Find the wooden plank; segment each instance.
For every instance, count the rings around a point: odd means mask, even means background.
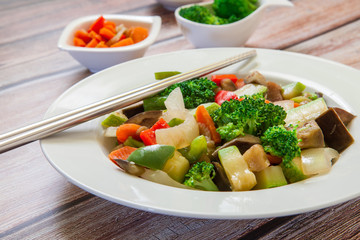
[[[258,28],[247,42],[246,45],[250,47],[255,47],[277,49],[283,49],[319,35],[356,20],[360,18],[360,5],[358,0],[335,1],[294,0],[296,1],[292,1],[294,8],[281,8],[273,9],[264,15],[261,23]]]
[[[266,219],[242,220],[214,220],[183,218],[150,213],[128,208],[94,197],[80,203],[74,208],[70,208],[50,216],[37,222],[13,231],[9,231],[5,238],[12,239],[18,239],[24,237],[31,239],[60,239],[64,238],[77,239],[174,239],[178,238],[185,239],[235,239],[240,236],[269,221]]]
[[[54,2],[60,5],[54,9],[56,13],[50,20],[45,16],[39,15],[35,12],[39,4],[30,5],[29,10],[24,10],[15,8],[11,11],[5,11],[5,15],[0,15],[0,19],[11,19],[11,15],[21,11],[20,20],[25,24],[16,24],[12,22],[14,26],[23,25],[22,29],[14,30],[13,34],[1,46],[0,59],[3,59],[0,68],[4,80],[0,82],[0,88],[12,84],[26,80],[30,81],[44,75],[75,69],[85,69],[74,60],[67,53],[61,52],[56,48],[57,41],[64,26],[71,20],[72,16],[78,16],[79,8],[85,15],[94,14],[94,6],[90,8],[84,3],[66,5],[59,9],[63,1]],[[360,11],[355,11],[360,4],[355,4],[355,0],[351,0],[344,2],[339,0],[326,3],[320,0],[294,1],[295,8],[291,9],[287,8],[269,9],[264,16],[265,20],[246,45],[250,47],[271,48],[281,49],[320,34],[334,27],[338,27],[359,17]],[[162,30],[158,39],[159,43],[168,39],[172,39],[180,36],[180,31],[176,25],[172,12],[168,12],[156,3],[148,8],[142,8],[132,0],[129,6],[123,10],[115,7],[114,3],[104,4],[96,7],[105,12],[123,12],[136,15],[161,15],[163,20]],[[26,24],[42,24],[46,25],[43,31],[34,30]],[[40,4],[41,9],[49,7],[46,1]],[[324,15],[321,13],[329,11],[337,11],[333,14]],[[171,47],[177,51],[185,47],[177,44],[178,48]],[[290,29],[294,36],[287,36]],[[68,11],[65,17],[61,17],[64,11]],[[306,24],[304,19],[311,19]],[[22,46],[33,46],[26,49]],[[32,21],[25,21],[31,17]],[[316,27],[321,25],[325,27]],[[12,43],[11,39],[16,41]]]
[[[355,68],[360,69],[360,60],[359,56],[360,52],[360,20],[357,20],[340,28],[330,31],[318,37],[309,40],[286,49],[288,51],[296,52],[300,52],[306,54],[310,54],[316,56],[320,56],[324,58],[342,63]]]
[[[358,198],[337,206],[297,216],[283,225],[274,229],[274,231],[259,239],[282,239],[287,240],[316,239],[359,239],[360,235],[360,198]]]
[[[64,19],[58,20],[57,22],[63,26],[58,26],[52,30],[38,33],[32,31],[32,35],[24,35],[13,33],[16,41],[0,44],[0,60],[1,58],[0,70],[2,73],[2,80],[0,83],[0,89],[24,81],[33,81],[43,76],[47,76],[51,74],[56,74],[63,71],[71,71],[75,69],[80,70],[87,70],[82,66],[67,53],[59,50],[57,47],[57,41],[64,27],[70,20]],[[174,35],[179,35],[180,31],[175,24],[175,20],[172,13],[165,10],[159,5],[154,5],[154,7],[146,8],[139,8],[127,14],[142,15],[162,15],[164,20],[162,29],[157,40],[162,41]],[[37,20],[33,20],[32,24],[39,24],[43,19],[34,18]],[[26,31],[21,28],[20,32]],[[48,23],[46,26],[52,25]],[[21,24],[14,24],[17,26]],[[25,46],[32,46],[30,47],[23,47]]]

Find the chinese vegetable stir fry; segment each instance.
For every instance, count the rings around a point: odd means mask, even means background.
[[[302,83],[296,82],[281,86],[274,82],[268,81],[261,73],[254,71],[243,79],[233,74],[217,75],[190,80],[172,85],[161,92],[143,101],[142,105],[109,114],[102,122],[106,137],[114,138],[115,147],[109,154],[110,160],[127,173],[155,182],[176,187],[209,191],[243,191],[276,187],[300,181],[315,175],[327,173],[343,151],[352,144],[354,140],[346,127],[355,116],[341,108],[327,106],[322,94],[308,92]],[[154,74],[157,79],[180,73],[178,72],[163,72]]]

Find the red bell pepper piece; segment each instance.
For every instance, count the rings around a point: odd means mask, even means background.
[[[100,16],[99,18],[95,20],[89,28],[88,30],[89,34],[91,31],[97,32],[95,33],[99,34],[99,31],[104,25],[105,20],[103,16]]]
[[[146,146],[151,145],[157,144],[156,143],[156,138],[155,131],[151,130],[153,129],[148,129],[146,130],[145,130],[140,133],[140,137],[143,142]]]
[[[170,127],[166,121],[162,118],[161,118],[150,128],[154,131],[158,129],[167,128],[169,128]]]
[[[215,102],[220,105],[225,101],[227,101],[231,99],[238,99],[237,95],[233,92],[224,90],[220,90],[215,96]]]
[[[168,128],[170,127],[166,121],[162,118],[161,118],[149,129],[145,130],[140,133],[140,137],[143,142],[146,146],[148,145],[152,145],[156,144],[156,139],[155,130],[166,128]]]
[[[221,80],[225,79],[229,79],[233,81],[234,85],[238,79],[236,75],[232,74],[224,74],[222,75],[213,75],[211,76],[211,80],[217,84],[219,87],[220,85]]]

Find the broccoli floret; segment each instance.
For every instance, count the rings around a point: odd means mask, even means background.
[[[181,16],[191,21],[192,21],[205,24],[218,25],[224,24],[228,23],[228,20],[216,16],[207,8],[203,6],[195,5],[192,6],[187,8],[182,8],[179,12],[180,16]]]
[[[266,103],[264,98],[259,95],[255,95],[253,96],[245,96],[242,101],[232,99],[223,103],[220,108],[213,112],[211,116],[218,127],[217,131],[218,131],[222,139],[224,139],[228,141],[238,136],[243,135],[246,133],[251,135],[260,136],[270,127],[285,124],[284,120],[286,117],[286,113],[282,107],[270,103]]]
[[[214,0],[214,2],[212,6],[215,13],[218,17],[229,19],[230,22],[236,21],[245,17],[249,15],[254,11],[256,10],[258,6],[257,2],[259,1],[257,0]]]
[[[288,167],[290,162],[296,157],[300,156],[301,150],[298,144],[299,140],[296,133],[296,127],[292,130],[288,130],[282,125],[274,126],[269,128],[265,131],[263,136],[261,136],[261,142],[263,147],[265,151],[275,156],[282,157],[284,166]]]
[[[211,191],[218,191],[218,187],[215,184],[212,179],[215,177],[215,173],[214,166],[210,163],[206,162],[202,161],[204,162],[198,162],[195,164],[193,166],[188,172],[185,176],[185,179],[184,184],[191,187],[202,190]]]
[[[218,87],[215,83],[207,78],[197,78],[199,79],[194,79],[174,84],[170,86],[158,94],[156,96],[166,96],[170,94],[175,88],[180,87],[184,100],[185,107],[189,109],[194,108],[201,104],[209,102],[214,102],[215,94],[214,90]]]

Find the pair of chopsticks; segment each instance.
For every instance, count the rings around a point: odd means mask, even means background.
[[[46,137],[103,115],[128,106],[135,103],[156,93],[175,83],[187,80],[205,75],[252,57],[256,55],[256,50],[252,50],[209,65],[184,73],[173,76],[144,86],[97,102],[47,119],[41,121],[0,135],[0,153],[2,153],[30,142],[41,139]]]

